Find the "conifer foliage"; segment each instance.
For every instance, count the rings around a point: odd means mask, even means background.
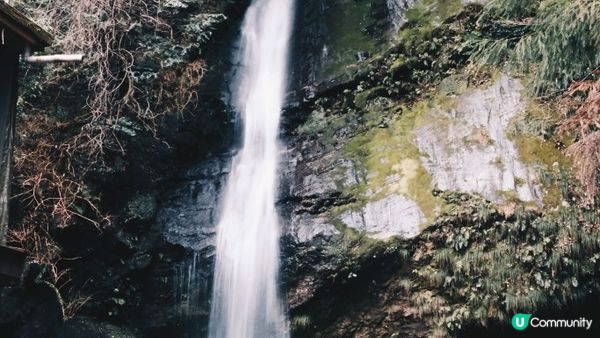
[[[575,175],[582,184],[586,201],[590,204],[599,191],[600,145],[600,78],[598,79],[590,79],[574,82],[567,91],[562,101],[566,109],[572,111],[572,115],[562,122],[560,128],[560,132],[565,133],[574,133],[577,141],[567,149],[567,154],[574,158]],[[600,74],[597,70],[594,75],[596,77]]]
[[[476,40],[477,48],[471,60],[477,65],[492,64],[504,64],[512,71],[531,75],[530,86],[533,93],[540,96],[551,95],[567,88],[572,81],[583,78],[594,70],[600,63],[600,25],[597,20],[600,16],[600,2],[596,0],[492,0],[486,7],[478,23],[479,29]]]

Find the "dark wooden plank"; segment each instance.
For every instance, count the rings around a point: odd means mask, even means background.
[[[9,218],[8,219],[9,208],[10,186],[13,138],[14,138],[15,112],[17,96],[18,74],[18,54],[14,51],[0,49],[0,81],[0,245],[6,244],[6,234]]]
[[[30,44],[32,48],[42,48],[50,45],[53,39],[51,35],[11,6],[5,3],[0,1],[0,23],[8,29],[12,30],[20,36]]]
[[[23,271],[26,259],[26,251],[16,248],[4,246],[0,246],[0,285],[11,285],[17,283],[19,280]]]

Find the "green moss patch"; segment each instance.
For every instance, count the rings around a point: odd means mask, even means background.
[[[406,21],[405,28],[399,32],[398,39],[403,40],[420,40],[434,29],[442,24],[444,20],[458,13],[461,9],[462,5],[460,0],[418,0],[416,4],[405,13]]]
[[[522,162],[537,169],[544,194],[543,198],[544,204],[548,207],[560,205],[563,200],[564,185],[568,185],[570,180],[569,174],[572,163],[556,145],[562,142],[569,142],[555,134],[554,129],[560,118],[558,110],[554,107],[537,103],[531,103],[525,112],[519,115],[513,123],[509,132],[509,136],[516,144]]]
[[[440,205],[440,200],[432,195],[432,179],[421,163],[421,154],[414,143],[414,129],[419,125],[426,122],[427,112],[433,109],[438,109],[444,101],[442,98],[421,101],[409,108],[403,107],[401,115],[386,128],[373,129],[361,135],[354,137],[344,148],[345,153],[363,168],[365,173],[365,183],[351,188],[349,192],[360,195],[358,204],[362,205],[369,201],[375,201],[391,194],[400,194],[415,201],[428,220],[433,220]]]

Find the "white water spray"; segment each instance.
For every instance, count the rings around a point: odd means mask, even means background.
[[[284,338],[289,336],[287,322],[278,293],[279,247],[280,232],[275,204],[277,182],[278,146],[278,134],[280,115],[284,102],[287,80],[288,53],[293,19],[293,0],[253,0],[246,14],[242,27],[242,42],[239,58],[242,63],[237,87],[234,93],[235,106],[241,114],[244,126],[243,147],[234,159],[225,192],[221,218],[217,228],[216,261],[209,332],[210,338]]]

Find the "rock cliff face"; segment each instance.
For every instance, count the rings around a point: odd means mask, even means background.
[[[582,254],[600,246],[592,225],[580,230],[573,225],[598,216],[573,204],[568,186],[570,162],[561,152],[561,140],[552,137],[556,112],[529,99],[523,81],[498,69],[470,75],[465,68],[474,48],[471,40],[486,1],[443,0],[298,0],[292,56],[289,101],[285,109],[281,133],[280,191],[277,202],[282,228],[281,278],[294,337],[440,337],[478,330],[481,322],[496,324],[505,314],[519,310],[513,305],[532,304],[548,292],[563,300],[590,293],[597,259]],[[116,213],[118,225],[101,233],[80,226],[62,230],[57,235],[67,257],[80,257],[67,265],[81,291],[94,295],[75,318],[65,321],[60,293],[47,283],[43,266],[29,278],[29,285],[2,291],[3,299],[31,304],[27,291],[44,293],[50,315],[45,319],[51,327],[47,337],[202,337],[206,335],[214,259],[214,239],[222,192],[237,145],[237,117],[228,104],[228,84],[236,70],[232,51],[236,46],[240,20],[249,1],[208,1],[168,0],[168,16],[178,33],[199,22],[210,23],[212,38],[202,44],[208,72],[197,91],[199,102],[192,112],[166,118],[160,134],[170,147],[148,135],[131,138],[126,168],[116,174],[97,174],[94,179],[108,198],[105,208]],[[11,337],[36,337],[20,334],[27,315],[42,317],[34,306],[13,314],[0,305],[0,329],[12,330]],[[504,281],[520,275],[530,276],[515,283],[536,291],[523,296]],[[152,58],[146,58],[139,70],[150,71]],[[587,247],[576,247],[573,238],[579,238]]]
[[[559,151],[540,146],[537,152],[523,145],[529,134],[520,134],[523,118],[532,110],[520,81],[503,74],[493,74],[483,82],[472,84],[467,76],[452,70],[434,80],[435,89],[407,105],[407,96],[395,96],[390,86],[401,86],[413,70],[405,68],[409,57],[393,54],[387,59],[366,61],[377,66],[364,71],[360,58],[345,64],[340,76],[324,77],[312,85],[313,91],[303,104],[289,110],[290,122],[284,132],[285,149],[282,170],[280,207],[287,230],[284,239],[283,269],[293,327],[298,336],[337,337],[348,336],[363,337],[404,335],[414,337],[431,334],[432,326],[417,317],[414,302],[399,285],[407,285],[411,267],[402,260],[414,248],[410,239],[424,232],[451,208],[449,199],[439,197],[445,191],[458,191],[481,196],[506,210],[557,206],[554,188],[539,176],[564,169],[565,161]],[[449,20],[445,29],[461,24],[459,30],[468,30],[468,20],[460,15]],[[481,7],[474,6],[461,13],[468,18],[468,13]],[[390,76],[398,80],[392,85],[385,82]],[[461,68],[459,58],[449,66]],[[389,41],[393,53],[400,49]],[[345,297],[353,297],[353,303],[343,301]]]
[[[224,156],[220,158],[215,158],[207,160],[188,170],[182,177],[180,182],[170,190],[166,194],[162,200],[157,217],[157,223],[164,225],[164,236],[167,241],[193,250],[197,252],[205,252],[208,256],[212,254],[213,239],[215,232],[214,228],[218,222],[219,204],[221,193],[229,168],[229,157]]]
[[[292,54],[293,61],[292,66],[293,97],[297,100],[313,96],[318,87],[326,87],[348,80],[358,69],[359,64],[365,61],[371,56],[387,46],[388,41],[392,38],[395,17],[402,15],[402,11],[410,6],[410,1],[396,7],[383,0],[360,0],[351,2],[340,0],[310,0],[298,2],[296,16],[296,27],[293,39],[294,43]]]
[[[163,237],[167,243],[184,248],[186,258],[175,271],[170,283],[178,285],[183,298],[178,300],[182,307],[193,306],[184,322],[200,321],[205,323],[209,309],[207,301],[210,291],[214,233],[219,210],[219,200],[231,157],[229,152],[221,153],[217,152],[207,159],[200,158],[191,168],[182,171],[175,183],[161,195],[156,218],[157,224],[163,229]],[[290,97],[293,109],[298,109],[317,92],[315,88],[341,74],[326,72],[332,61],[322,52],[343,40],[349,42],[349,46],[337,47],[349,49],[336,52],[353,53],[356,57],[351,57],[350,62],[365,62],[358,55],[364,52],[360,45],[354,46],[347,35],[363,36],[363,41],[371,36],[364,30],[368,26],[372,28],[375,22],[383,29],[388,29],[389,22],[384,1],[360,1],[352,8],[346,8],[344,1],[302,1],[298,4],[292,67],[293,71],[293,84]],[[344,169],[348,186],[358,183],[359,175],[352,167],[352,161],[328,162],[336,159],[338,154],[314,151],[303,152],[293,147],[287,150],[282,167],[280,206],[282,221],[286,228],[284,243],[289,248],[308,245],[314,240],[324,241],[318,250],[330,250],[329,240],[338,241],[342,238],[332,219],[322,213],[334,206],[349,203],[353,199],[338,190],[338,178],[325,172]],[[350,11],[358,8],[362,11],[355,19],[357,26],[345,31],[335,27],[336,10]],[[202,291],[195,292],[186,284],[193,280],[192,285],[202,285]],[[296,250],[291,248],[287,255],[303,260]],[[290,273],[288,278],[294,280],[307,278],[301,275]],[[220,86],[224,98],[227,98],[227,86]],[[188,277],[188,269],[194,269],[195,277]],[[341,35],[333,39],[330,34],[336,30]],[[378,210],[373,209],[371,217],[378,218]],[[285,143],[295,142],[293,138],[286,138]],[[284,134],[293,130],[284,130]]]
[[[456,99],[456,107],[427,112],[425,117],[430,122],[418,127],[415,133],[415,141],[422,155],[421,160],[426,170],[432,177],[432,185],[441,190],[453,190],[479,193],[490,201],[500,202],[504,200],[503,193],[512,192],[520,201],[542,203],[542,197],[535,171],[521,162],[521,156],[514,141],[509,140],[508,129],[512,121],[526,109],[522,96],[523,88],[519,81],[502,75],[501,78],[486,88],[474,90],[461,96]]]
[[[478,194],[494,202],[543,205],[544,192],[531,158],[524,162],[510,128],[527,107],[520,82],[502,74],[479,86],[470,86],[464,75],[454,75],[441,82],[433,95],[407,107],[402,97],[391,95],[384,81],[403,69],[404,60],[369,61],[370,55],[394,46],[392,38],[381,38],[374,44],[365,45],[360,41],[372,40],[372,34],[382,37],[402,21],[403,13],[412,3],[390,5],[383,1],[358,1],[350,6],[343,2],[314,0],[298,4],[293,61],[293,83],[283,128],[279,208],[284,228],[282,273],[295,332],[300,336],[386,335],[401,330],[418,336],[428,331],[412,313],[410,302],[393,284],[404,278],[393,273],[404,264],[393,249],[398,245],[385,242],[391,238],[412,238],[431,225],[446,207],[435,191],[461,191]],[[228,171],[230,156],[224,153],[198,162],[182,174],[179,181],[169,189],[161,199],[157,219],[167,242],[185,248],[189,258],[180,265],[184,276],[181,290],[183,306],[193,306],[187,321],[207,320],[215,226],[218,218],[220,194]],[[333,19],[341,11],[362,11],[359,16],[349,18],[357,21],[341,28]],[[347,292],[356,292],[357,304],[343,304]],[[398,311],[398,317],[384,316],[377,306]],[[381,70],[376,76],[363,70],[372,63]],[[350,324],[359,313],[372,319]],[[383,321],[391,328],[372,328]],[[326,303],[334,308],[321,315]],[[193,291],[195,285],[201,285],[201,292]],[[379,291],[381,297],[371,297]],[[340,54],[353,56],[340,58]]]

